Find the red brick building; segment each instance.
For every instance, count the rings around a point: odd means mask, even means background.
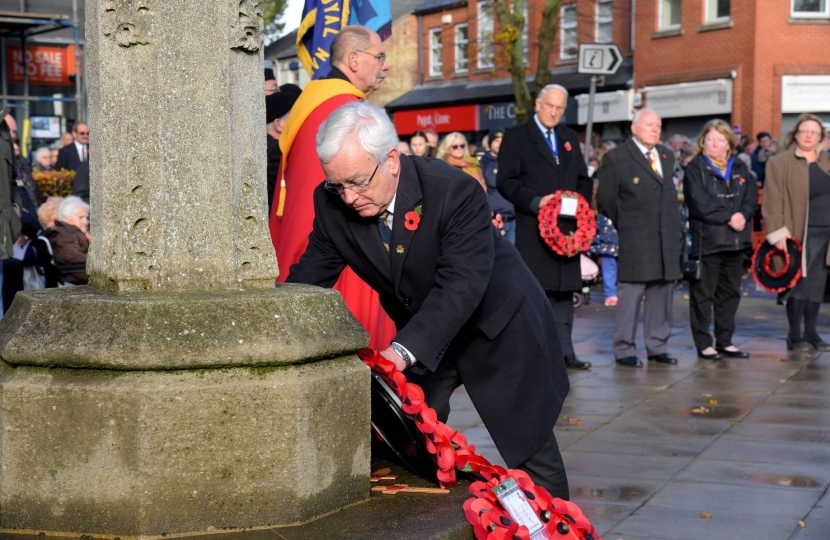
[[[830,42],[830,1],[819,0],[638,0],[636,4],[634,61],[635,89],[641,92],[645,105],[658,110],[664,118],[664,133],[680,132],[695,135],[706,120],[715,117],[726,119],[746,133],[768,131],[779,138],[791,127],[800,112],[820,113],[830,123],[830,64],[827,53]]]
[[[515,122],[515,102],[510,78],[499,45],[494,43],[494,36],[500,29],[494,13],[492,0],[426,0],[414,10],[418,31],[417,86],[385,106],[395,113],[396,126],[402,136],[420,129],[434,128],[440,133],[463,131],[477,141],[492,127],[508,127]],[[620,136],[631,116],[633,93],[631,89],[632,78],[631,0],[578,0],[563,3],[560,13],[560,28],[555,39],[549,65],[551,72],[550,82],[564,85],[571,93],[566,120],[571,125],[585,124],[587,100],[579,114],[579,96],[587,93],[591,76],[577,74],[577,43],[616,43],[626,59],[618,73],[608,77],[595,106],[598,128],[603,136]],[[537,40],[544,0],[527,0],[527,25],[522,37],[525,44],[527,63],[526,73],[533,93],[532,80],[535,76],[538,51]]]

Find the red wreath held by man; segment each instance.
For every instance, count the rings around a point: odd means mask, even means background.
[[[588,202],[578,192],[568,191],[557,191],[544,207],[539,212],[538,217],[540,234],[546,243],[556,254],[567,257],[573,257],[582,252],[588,251],[596,234],[596,218],[593,210]],[[563,197],[573,197],[577,199],[577,208],[574,216],[576,220],[577,227],[574,233],[565,235],[561,230],[558,221],[563,205],[562,201]]]

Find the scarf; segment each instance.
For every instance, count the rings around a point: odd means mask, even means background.
[[[729,157],[724,160],[716,160],[705,155],[703,157],[710,166],[717,172],[718,172],[720,177],[728,183],[731,175],[731,171],[733,164],[733,158]]]

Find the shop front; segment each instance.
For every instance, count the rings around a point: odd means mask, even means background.
[[[788,75],[782,77],[782,107],[781,137],[783,141],[787,133],[794,125],[799,115],[805,113],[813,113],[821,117],[825,125],[830,128],[830,82],[830,75]]]
[[[619,90],[614,92],[603,92],[595,94],[592,122],[593,120],[594,146],[606,140],[621,142],[626,139],[630,131],[629,126],[630,122],[633,117],[635,92],[631,90]],[[590,95],[586,93],[576,96],[577,108],[577,123],[584,130],[588,120]]]
[[[663,120],[663,135],[664,139],[676,133],[693,138],[697,136],[706,122],[714,118],[719,118],[731,124],[731,117],[733,105],[733,81],[729,79],[717,79],[704,81],[645,87],[640,90],[645,96],[645,106],[656,111]]]

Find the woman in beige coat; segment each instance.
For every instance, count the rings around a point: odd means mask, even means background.
[[[781,295],[781,299],[785,300],[789,323],[788,350],[808,351],[811,345],[818,350],[829,350],[830,346],[822,340],[817,331],[817,321],[820,305],[823,300],[830,262],[828,247],[830,243],[830,155],[822,151],[822,141],[827,135],[820,118],[812,114],[801,114],[787,137],[787,150],[769,159],[766,170],[765,191],[762,212],[768,233],[767,241],[783,250],[789,237],[797,239],[802,245],[802,277],[793,289]]]

